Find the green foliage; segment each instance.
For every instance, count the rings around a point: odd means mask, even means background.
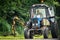
[[[7,34],[11,32],[11,27],[9,23],[4,19],[0,17],[0,32],[3,32],[3,34],[6,33],[7,33]]]

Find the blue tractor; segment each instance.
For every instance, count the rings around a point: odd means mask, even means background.
[[[35,4],[34,6],[33,4],[30,10],[30,18],[28,22],[27,21],[26,26],[24,30],[24,37],[27,39],[32,39],[35,34],[36,34],[42,35],[43,33],[44,38],[48,38],[48,34],[49,30],[51,30],[52,38],[57,38],[57,31],[56,33],[57,29],[57,23],[55,19],[55,16],[53,7],[50,7],[45,4]]]

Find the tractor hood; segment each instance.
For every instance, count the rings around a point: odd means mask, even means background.
[[[39,27],[40,29],[41,24],[40,26],[42,19],[43,18],[32,18],[31,21],[32,21],[32,25],[34,28]]]

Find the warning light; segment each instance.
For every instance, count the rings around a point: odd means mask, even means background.
[[[45,0],[41,0],[41,3],[45,2],[43,1]]]

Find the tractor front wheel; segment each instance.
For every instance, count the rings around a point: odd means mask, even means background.
[[[33,39],[33,36],[31,31],[27,31],[30,29],[25,29],[24,31],[24,35],[25,39]]]
[[[48,38],[48,27],[43,27],[43,28],[42,32],[43,30],[43,34],[44,38]]]

